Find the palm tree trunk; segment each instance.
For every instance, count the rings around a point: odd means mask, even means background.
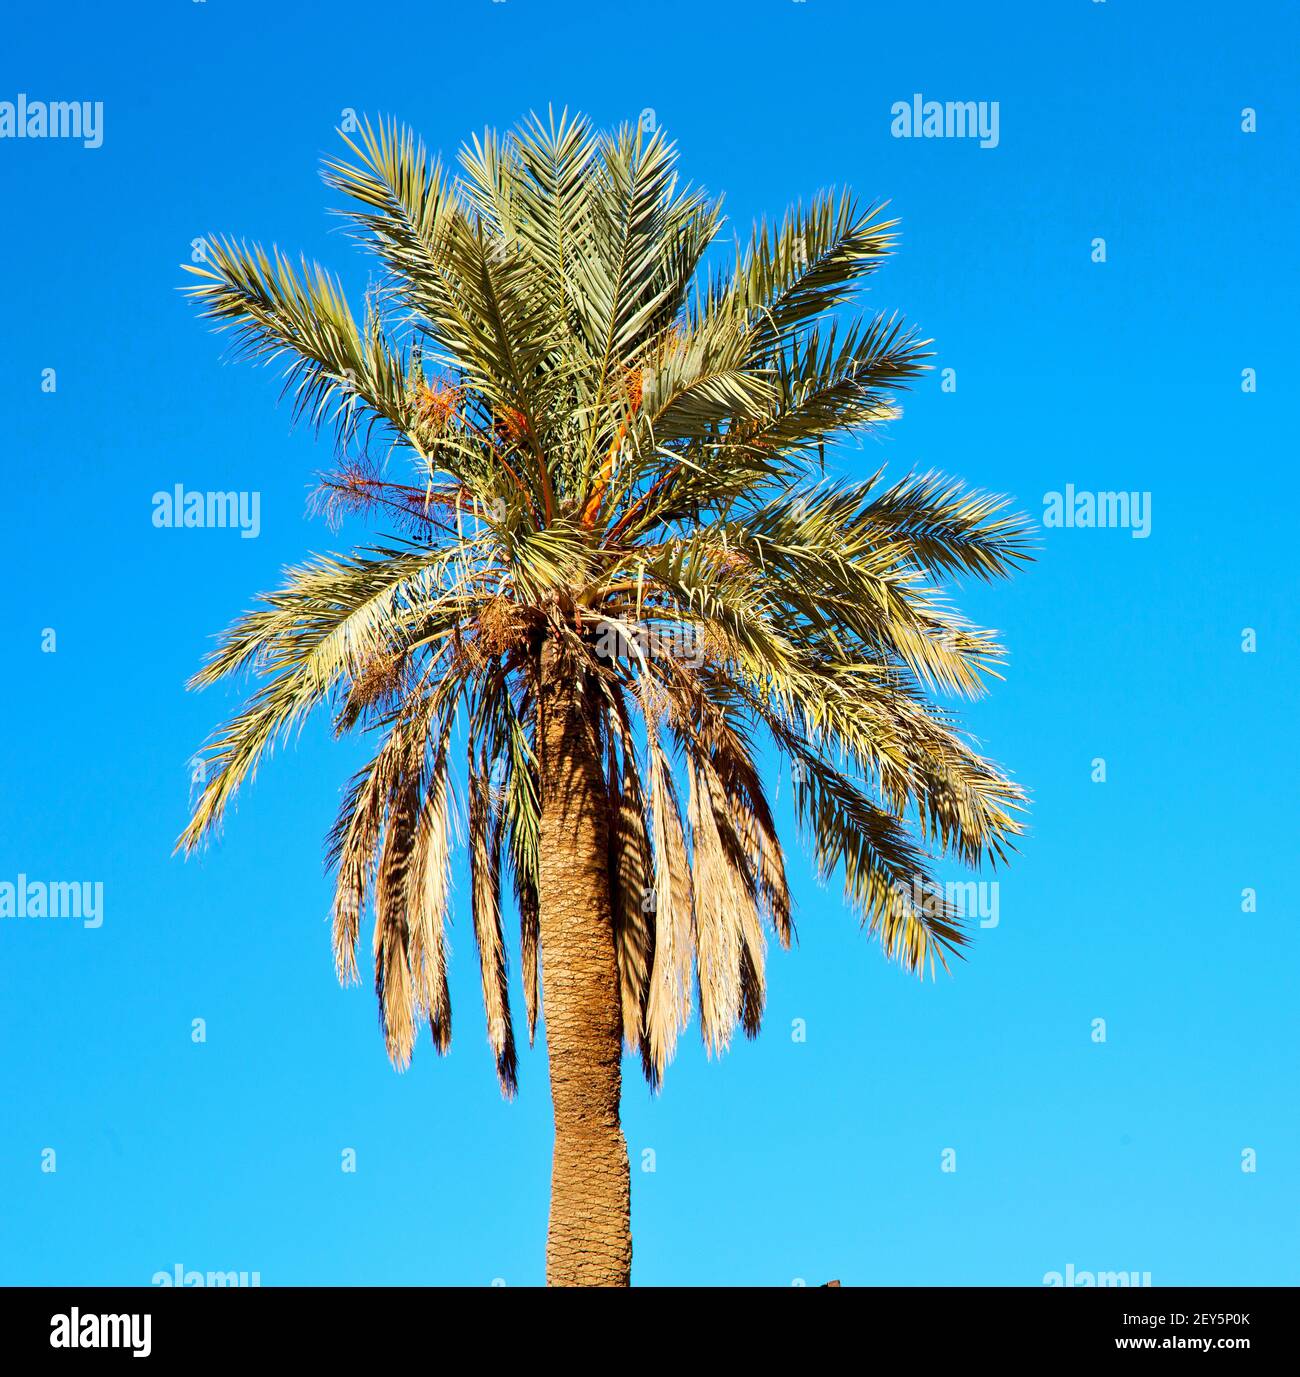
[[[590,696],[548,642],[543,651],[541,698],[541,813],[538,893],[543,1006],[555,1123],[551,1204],[547,1252],[548,1285],[621,1286],[629,1284],[631,1255],[629,1163],[620,1121],[622,1025],[608,877],[608,825],[594,711]]]

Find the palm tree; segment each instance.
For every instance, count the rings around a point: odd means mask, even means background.
[[[756,234],[728,272],[703,267],[723,221],[717,203],[677,182],[674,150],[660,132],[595,133],[584,119],[531,119],[511,136],[474,139],[449,174],[410,132],[387,122],[347,140],[354,160],[326,162],[325,182],[348,198],[347,221],[383,266],[359,321],[324,270],[227,239],[213,239],[191,296],[247,357],[283,361],[296,414],[333,429],[340,463],[319,489],[328,512],[381,515],[394,533],[347,557],[315,557],[226,632],[193,685],[250,669],[263,679],[242,710],[210,740],[208,783],[178,847],[194,849],[272,744],[317,706],[376,739],[375,755],[350,783],[327,849],[337,876],[333,938],[339,978],[354,981],[362,910],[374,907],[374,975],[387,1054],[402,1069],[425,1022],[440,1054],[452,1035],[445,952],[453,839],[464,831],[488,1035],[503,1093],[515,1093],[517,1064],[502,899],[503,875],[513,890],[528,1041],[543,1013],[556,1127],[546,1276],[551,1284],[627,1284],[630,1268],[629,1167],[619,1116],[623,1043],[657,1088],[695,1001],[706,1048],[725,1050],[737,1025],[754,1037],[765,1005],[764,924],[788,947],[793,913],[772,806],[774,759],[789,764],[794,808],[822,873],[841,872],[846,899],[889,954],[920,974],[964,944],[961,917],[934,895],[930,865],[944,853],[971,865],[1003,858],[1020,829],[1021,791],[970,746],[932,694],[978,694],[1001,649],[951,609],[938,587],[952,575],[1005,576],[1026,556],[1026,525],[995,499],[933,475],[832,481],[824,475],[824,442],[870,429],[897,414],[890,396],[925,369],[925,344],[894,318],[843,319],[839,309],[889,252],[893,224],[845,195],[824,195]]]

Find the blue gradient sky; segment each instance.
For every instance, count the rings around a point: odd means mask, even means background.
[[[999,891],[1000,918],[953,977],[922,985],[892,968],[800,858],[793,863],[800,946],[772,956],[765,1032],[712,1065],[690,1036],[657,1099],[630,1072],[624,1092],[638,1283],[1034,1284],[1063,1268],[1151,1271],[1154,1283],[1297,1283],[1296,910],[1294,507],[1297,192],[1296,9],[1290,4],[880,4],[840,0],[602,4],[507,0],[403,7],[172,1],[24,7],[7,17],[0,96],[104,101],[104,146],[0,140],[5,587],[0,876],[103,881],[103,928],[0,920],[0,1282],[135,1283],[174,1267],[259,1270],[264,1283],[536,1283],[542,1279],[551,1132],[543,1053],[524,1055],[517,1103],[500,1101],[486,1044],[468,919],[453,928],[456,1043],[443,1061],[424,1042],[406,1076],[388,1069],[367,989],[339,990],[331,971],[321,841],[360,749],[315,724],[245,792],[220,844],[188,864],[169,855],[187,813],[188,758],[235,697],[182,689],[215,634],[290,562],[334,542],[303,504],[328,448],[290,429],[273,374],[229,363],[176,291],[194,236],[225,229],[317,255],[363,287],[365,265],[334,229],[316,169],[345,107],[402,116],[440,150],[554,101],[612,125],[651,107],[681,145],[686,176],[722,193],[738,229],[832,183],[893,202],[904,237],[868,299],[922,325],[959,387],[922,382],[886,438],[832,456],[839,472],[935,467],[1014,496],[1033,515],[1063,486],[1151,492],[1153,531],[1048,530],[1038,564],[1013,584],[961,592],[968,612],[1001,630],[1012,652],[1006,681],[967,721],[1033,794],[1032,831]],[[262,535],[154,529],[151,496],[174,486],[261,491]],[[890,104],[912,97],[1000,102],[1000,145],[890,137]]]

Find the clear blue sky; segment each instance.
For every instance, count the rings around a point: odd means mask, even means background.
[[[215,634],[290,562],[333,541],[303,505],[328,448],[291,429],[273,374],[229,363],[176,291],[193,237],[221,229],[308,251],[364,286],[364,264],[333,227],[317,168],[345,108],[400,115],[440,150],[554,101],[615,124],[650,108],[680,143],[687,177],[723,193],[738,228],[833,183],[890,201],[903,222],[901,253],[875,278],[871,300],[922,325],[958,390],[924,381],[884,440],[832,456],[840,472],[935,467],[1005,492],[1038,518],[1051,490],[1150,492],[1152,528],[1045,530],[1040,561],[1011,585],[963,590],[961,602],[1010,644],[1008,678],[967,720],[1033,794],[1032,832],[999,888],[999,917],[954,976],[922,985],[890,966],[800,860],[794,867],[800,946],[772,956],[765,1032],[713,1064],[689,1037],[658,1099],[629,1070],[623,1103],[632,1164],[636,1282],[1037,1284],[1053,1269],[1142,1270],[1159,1283],[1297,1283],[1297,1262],[1295,569],[1297,13],[1290,3],[883,4],[835,0],[611,4],[481,0],[401,7],[173,0],[113,8],[82,1],[7,16],[0,98],[103,100],[103,146],[0,139],[5,588],[0,877],[103,881],[103,927],[0,920],[0,1282],[143,1283],[165,1268],[258,1270],[274,1283],[538,1283],[542,1278],[550,1144],[544,1054],[524,1055],[517,1103],[500,1101],[486,1045],[468,920],[453,929],[456,1043],[443,1061],[424,1042],[405,1077],[387,1067],[368,989],[339,990],[330,963],[321,841],[359,751],[316,726],[264,768],[215,847],[197,862],[169,856],[187,812],[188,758],[234,697],[182,689]],[[175,486],[261,492],[261,535],[154,529],[151,497]],[[891,138],[891,104],[924,99],[999,101],[999,141]]]

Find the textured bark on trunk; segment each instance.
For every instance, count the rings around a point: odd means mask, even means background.
[[[608,825],[594,719],[588,694],[549,643],[543,650],[541,708],[541,813],[538,893],[543,1006],[555,1124],[551,1203],[547,1251],[547,1285],[621,1286],[629,1284],[631,1255],[629,1163],[620,1121],[622,1025],[608,877]]]

